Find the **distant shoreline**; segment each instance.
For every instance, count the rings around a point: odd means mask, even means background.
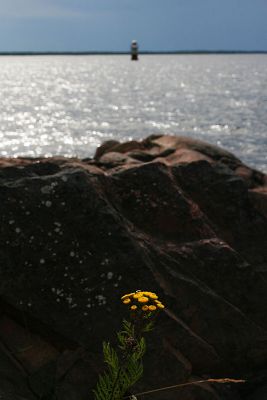
[[[35,56],[58,55],[104,55],[130,55],[130,51],[68,51],[39,51],[21,51],[1,52],[0,50],[0,56]],[[140,51],[139,54],[142,55],[225,55],[230,54],[228,55],[241,54],[267,54],[267,50],[263,51],[257,50],[259,51],[228,51],[224,50],[212,51],[200,50],[202,51]]]

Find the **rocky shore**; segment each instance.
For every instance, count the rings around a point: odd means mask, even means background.
[[[151,136],[142,141],[122,143],[110,140],[98,148],[94,158],[81,160],[58,157],[42,159],[0,159],[1,231],[0,260],[0,398],[16,400],[52,399],[52,393],[56,392],[57,400],[92,400],[91,391],[102,368],[101,340],[113,340],[126,311],[119,301],[121,294],[138,289],[156,291],[167,306],[149,339],[144,378],[135,388],[137,392],[204,378],[242,378],[248,381],[243,385],[215,384],[198,385],[143,397],[158,400],[261,400],[267,396],[267,176],[246,166],[232,154],[220,148],[190,138],[166,136]]]

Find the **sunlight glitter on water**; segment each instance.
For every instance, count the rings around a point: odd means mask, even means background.
[[[91,157],[96,149],[104,140],[114,139],[119,140],[140,139],[152,134],[162,133],[191,136],[222,146],[233,152],[245,162],[262,170],[267,170],[267,55],[262,55],[182,55],[178,56],[143,56],[138,63],[132,63],[127,56],[75,56],[0,57],[0,81],[1,85],[0,100],[1,111],[0,116],[0,156],[44,156],[57,155]]]

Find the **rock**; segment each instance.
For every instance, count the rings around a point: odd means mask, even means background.
[[[129,142],[123,143],[121,144],[120,142],[111,140],[105,142],[99,147],[97,149],[94,157],[96,160],[110,152],[121,153],[126,153],[130,151],[135,150],[141,149],[143,148],[142,143],[135,141],[134,140]]]
[[[0,399],[7,400],[32,400],[36,398],[30,389],[27,383],[27,377],[25,373],[18,363],[9,355],[5,348],[1,343],[0,348]]]
[[[259,188],[253,189],[249,191],[249,197],[256,209],[262,214],[266,217],[267,217],[267,187],[261,187]]]
[[[194,376],[223,377],[244,377],[255,374],[267,364],[267,293],[266,288],[267,266],[267,224],[266,175],[246,166],[232,154],[215,146],[194,139],[157,135],[138,142],[134,141],[127,143],[109,142],[98,148],[94,160],[67,159],[60,157],[45,159],[3,159],[0,163],[0,203],[2,220],[0,248],[0,328],[0,339],[22,367],[22,371],[14,364],[18,374],[13,392],[25,397],[43,395],[50,383],[60,400],[91,398],[98,374],[102,369],[101,345],[103,340],[114,340],[122,319],[128,314],[118,299],[126,292],[139,289],[156,291],[167,306],[149,339],[149,349],[145,361],[145,378],[136,385],[134,393],[162,386],[169,386],[191,380]],[[187,387],[180,393],[183,399],[239,399],[238,390],[227,387],[221,389],[207,384],[200,387]],[[28,381],[33,392],[19,391],[21,382]],[[166,399],[177,398],[175,392]]]
[[[265,262],[267,254],[267,247],[263,246],[261,237],[266,237],[266,224],[264,216],[259,211],[251,201],[246,183],[243,179],[235,175],[229,170],[222,170],[220,166],[213,166],[205,161],[200,162],[174,168],[174,173],[180,186],[201,209],[214,227],[218,236],[222,238],[249,261],[260,263]]]
[[[97,160],[103,155],[112,150],[112,148],[116,146],[120,142],[113,140],[107,140],[109,141],[105,141],[102,145],[98,147],[95,153],[94,159],[95,158]]]
[[[130,166],[133,164],[140,164],[136,160],[128,156],[115,152],[107,152],[109,153],[105,154],[99,158],[98,162],[98,166],[99,166],[106,169],[110,169],[110,168],[114,169],[123,165],[127,165]]]
[[[265,386],[261,386],[254,391],[251,395],[247,397],[247,400],[262,400],[267,398],[267,385],[263,385]]]

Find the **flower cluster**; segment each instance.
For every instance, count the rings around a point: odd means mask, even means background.
[[[155,293],[146,291],[142,291],[138,290],[137,292],[126,294],[120,298],[122,299],[123,304],[130,306],[130,310],[133,311],[137,311],[141,310],[141,311],[146,313],[149,312],[153,312],[157,310],[165,308],[164,307],[164,305],[158,300],[158,296]]]

